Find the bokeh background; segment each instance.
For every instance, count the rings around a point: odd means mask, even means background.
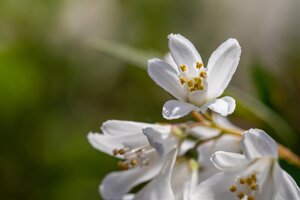
[[[133,0],[0,0],[0,190],[0,199],[24,199],[65,200],[100,199],[97,189],[100,182],[106,173],[116,169],[116,160],[93,149],[87,141],[86,136],[89,131],[98,131],[102,122],[109,119],[121,119],[150,122],[162,122],[161,107],[170,96],[149,79],[145,70],[147,58],[156,55],[164,55],[167,51],[167,36],[170,32],[183,34],[193,42],[201,54],[205,64],[215,48],[229,37],[236,37],[239,41],[243,50],[240,64],[227,93],[237,97],[238,103],[237,111],[231,116],[232,121],[243,128],[256,127],[265,129],[276,139],[300,155],[300,120],[300,78],[300,1],[294,0],[284,1],[280,0],[266,1],[255,0],[249,1],[185,0],[155,0],[149,1]],[[281,165],[300,183],[300,170],[282,160]]]

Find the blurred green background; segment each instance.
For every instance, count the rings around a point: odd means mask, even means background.
[[[215,48],[229,37],[238,38],[243,50],[240,65],[231,83],[228,93],[238,98],[237,111],[230,117],[234,122],[244,128],[254,127],[263,128],[280,142],[299,154],[300,122],[299,109],[300,95],[300,25],[299,1],[262,1],[258,0],[246,1],[229,0],[225,1],[175,0],[154,0],[150,1],[132,0],[0,0],[0,125],[0,199],[50,199],[61,200],[100,199],[97,189],[100,182],[106,173],[116,169],[116,160],[93,149],[87,141],[86,136],[89,131],[98,131],[102,122],[109,119],[119,119],[152,122],[163,121],[161,114],[162,104],[171,97],[151,81],[144,69],[147,58],[157,54],[162,55],[167,52],[167,36],[170,32],[183,34],[193,42],[201,54],[205,64]],[[282,165],[300,184],[300,170],[282,161]],[[123,52],[132,53],[128,56]]]

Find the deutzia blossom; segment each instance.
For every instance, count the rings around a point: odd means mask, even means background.
[[[235,108],[235,100],[228,96],[220,98],[230,81],[236,69],[240,59],[241,49],[236,39],[229,39],[217,48],[210,57],[206,69],[204,66],[201,58],[198,52],[192,43],[180,34],[171,34],[168,36],[169,42],[169,48],[172,58],[168,62],[155,58],[148,61],[148,74],[156,83],[177,99],[178,100],[170,100],[165,103],[163,107],[163,116],[167,119],[174,119],[182,117],[193,111],[198,111],[205,112],[208,108],[224,116],[232,113]]]
[[[147,139],[142,130],[143,128],[150,127],[166,135],[170,134],[171,126],[167,125],[156,125],[144,123],[125,121],[111,120],[104,123],[101,127],[103,134],[93,133],[88,133],[88,139],[94,148],[113,156],[124,159],[117,164],[124,171],[113,172],[107,175],[102,182],[99,188],[101,194],[104,199],[111,200],[131,199],[132,195],[128,196],[125,196],[132,188],[155,177],[159,173],[164,162],[165,157],[159,155],[155,149],[151,147]]]
[[[164,166],[161,171],[159,175],[149,183],[140,191],[136,195],[136,200],[140,200],[149,199],[154,200],[158,199],[177,200],[181,200],[190,193],[190,188],[194,188],[197,183],[198,177],[198,165],[196,161],[192,159],[183,156],[189,149],[194,143],[183,141],[178,143],[174,143],[174,137],[161,137],[162,134],[156,131],[152,128],[145,128],[144,133],[148,139],[150,144],[154,147],[159,154],[166,157]],[[176,160],[178,153],[180,157]]]
[[[244,153],[243,155],[241,154],[218,151],[212,156],[211,160],[214,164],[221,172],[208,179],[195,188],[188,199],[193,200],[203,199],[208,200],[233,200],[237,199],[250,200],[300,200],[300,191],[292,177],[282,170],[277,161],[278,155],[278,147],[276,142],[262,130],[256,129],[251,129],[244,133],[241,143],[241,147]]]

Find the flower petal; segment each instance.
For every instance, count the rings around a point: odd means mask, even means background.
[[[176,72],[177,70],[178,74],[180,72],[178,71],[179,69],[172,56],[170,52],[168,52],[165,56],[164,58],[165,62],[166,62],[174,68]]]
[[[187,99],[186,94],[181,84],[180,83],[178,76],[178,72],[170,65],[164,61],[155,58],[148,61],[148,73],[149,75],[155,83],[164,89],[176,98],[182,101],[184,101]]]
[[[161,133],[152,128],[147,128],[143,129],[144,134],[147,138],[151,146],[156,149],[160,156],[164,156],[169,152],[176,147],[176,145],[177,143],[175,138],[162,135]]]
[[[225,151],[229,152],[240,153],[241,152],[240,141],[240,137],[229,135],[224,135],[219,138],[219,139],[212,141],[207,142],[201,145],[198,149],[199,158],[198,158],[201,168],[199,180],[203,181],[204,180],[219,172],[219,171],[210,160],[211,156],[217,151]]]
[[[275,186],[275,190],[274,188],[275,193],[274,200],[284,200],[291,199],[296,200],[300,199],[300,190],[299,188],[293,179],[288,173],[281,169],[277,162],[274,167],[273,174],[273,179]]]
[[[160,131],[160,132],[169,133],[171,127],[168,125],[162,125],[145,123],[129,121],[119,120],[109,120],[105,122],[102,125],[101,129],[104,135],[116,136],[129,135],[141,135],[143,134],[142,129],[148,127],[152,127]]]
[[[205,104],[200,108],[202,113],[206,112],[207,108],[208,108],[217,113],[223,116],[226,116],[233,113],[235,109],[236,106],[235,101],[232,97],[226,96],[225,97],[214,100]]]
[[[128,135],[118,135],[114,136],[106,135],[95,133],[89,133],[87,137],[89,142],[94,148],[98,150],[106,153],[110,155],[113,155],[113,150],[116,149],[121,149],[125,147],[133,147],[144,146],[148,144],[147,138],[142,134]]]
[[[202,182],[191,192],[189,200],[197,200],[201,199],[208,200],[228,200],[235,199],[235,195],[229,191],[229,187],[234,184],[235,176],[235,174],[229,173],[225,174],[221,172],[209,178]]]
[[[158,154],[156,153],[151,156],[153,156],[152,161],[148,166],[138,167],[129,170],[116,172],[113,172],[107,175],[102,182],[99,188],[99,190],[101,194],[104,199],[122,199],[124,195],[128,193],[132,188],[155,177],[159,172],[161,168],[163,163],[160,159]]]
[[[242,132],[243,130],[240,128],[231,123],[228,119],[228,118],[225,117],[221,115],[216,113],[212,113],[212,117],[214,122],[218,125],[228,129],[235,130]]]
[[[177,65],[178,66],[185,65],[183,64],[187,65],[189,74],[194,76],[198,75],[197,73],[196,64],[197,62],[201,62],[202,64],[202,60],[198,52],[192,43],[187,39],[181,35],[179,34],[171,34],[168,36],[169,42],[169,48],[173,58]]]
[[[249,130],[244,132],[242,141],[241,142],[241,146],[245,155],[247,159],[251,160],[257,158],[266,157],[270,157],[277,158],[278,156],[278,146],[276,142],[267,134],[262,130],[258,129],[251,129]]]
[[[199,139],[204,140],[211,138],[220,134],[221,131],[218,129],[213,128],[204,126],[196,126],[190,129],[190,134],[191,134],[195,136]]]
[[[246,160],[244,155],[236,153],[226,152],[222,151],[218,151],[212,155],[211,160],[215,166],[216,167],[220,170],[223,171],[230,171],[238,169],[248,164],[248,161]]]
[[[166,155],[166,160],[163,167],[162,168],[159,175],[144,187],[141,191],[136,194],[135,200],[175,200],[174,194],[172,189],[171,186],[171,177],[173,168],[177,155],[177,151],[178,150],[174,149]]]
[[[229,83],[238,65],[241,53],[241,48],[237,40],[231,38],[226,41],[217,48],[213,53],[209,59],[207,67],[208,69],[207,75],[207,79],[209,87],[208,92],[208,98],[216,98],[220,96],[224,91]]]
[[[188,114],[192,111],[198,111],[199,109],[199,108],[191,104],[175,100],[170,100],[166,102],[163,107],[163,111],[162,113],[164,118],[167,119],[177,119],[187,115]]]

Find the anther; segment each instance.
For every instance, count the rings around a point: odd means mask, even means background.
[[[196,91],[196,88],[192,88],[191,87],[190,92]]]
[[[253,196],[249,196],[248,195],[247,200],[255,200]]]
[[[125,154],[125,150],[124,149],[120,149],[119,151],[118,149],[118,152],[120,155],[124,155]]]
[[[252,189],[250,190],[257,190],[258,186],[257,188],[257,184],[253,183],[255,184],[252,184],[250,188]]]
[[[256,176],[257,175],[253,174],[252,173],[251,178],[255,183],[256,181]]]
[[[239,192],[237,195],[237,196],[239,199],[243,199],[244,195],[244,193],[243,192]]]
[[[137,165],[138,161],[135,159],[134,159],[130,161],[130,164],[133,166]]]
[[[207,73],[203,71],[201,72],[200,72],[199,76],[203,78],[206,78],[207,74]]]
[[[199,62],[196,63],[196,68],[199,69],[203,66],[203,64]]]
[[[234,185],[232,185],[229,190],[232,192],[235,192],[237,189],[238,188]]]
[[[115,156],[118,155],[118,149],[114,149],[113,152],[114,157]]]
[[[239,184],[245,184],[245,181],[242,177],[239,182],[241,183]]]
[[[186,84],[186,80],[187,81],[185,77],[181,77],[180,79],[180,83],[183,85],[185,82]]]
[[[185,72],[187,70],[187,66],[185,65],[181,65],[180,68],[182,72]]]
[[[249,177],[246,178],[246,183],[249,185],[253,184],[252,183],[252,179]]]
[[[129,168],[129,164],[121,161],[119,161],[117,165],[119,169],[120,168],[122,170],[128,170]]]
[[[190,79],[187,83],[189,87],[193,87],[193,81],[191,80]]]
[[[194,80],[196,83],[200,83],[201,84],[202,83],[202,79],[198,77],[195,77]]]

